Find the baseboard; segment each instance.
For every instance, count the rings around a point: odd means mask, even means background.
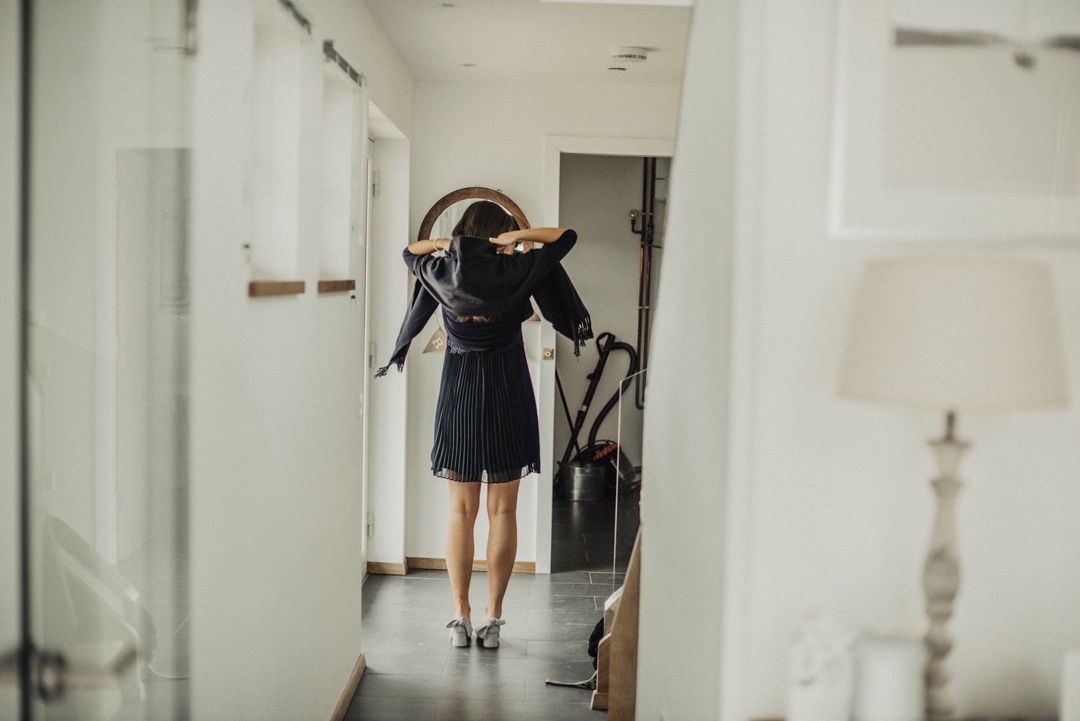
[[[409,567],[409,558],[403,563],[368,562],[367,568],[368,574],[389,575],[406,575]]]
[[[350,676],[347,685],[340,698],[334,711],[330,721],[343,721],[366,668],[366,661],[365,657],[362,653],[358,659]]]
[[[408,557],[407,556],[405,566],[410,569],[447,570],[445,558]],[[513,569],[513,573],[523,573],[536,574],[536,566],[535,562],[515,562]],[[488,571],[487,560],[475,560],[473,563],[473,571]],[[369,563],[369,573],[371,571]]]

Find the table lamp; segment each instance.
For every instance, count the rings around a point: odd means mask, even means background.
[[[1067,405],[1066,381],[1050,269],[1044,263],[978,258],[904,257],[869,261],[865,267],[841,377],[840,392],[842,396],[901,406],[942,410],[945,416],[945,436],[930,442],[940,474],[931,482],[936,496],[936,512],[923,578],[929,627],[925,638],[929,653],[926,674],[926,711],[931,721],[953,718],[954,708],[948,693],[945,660],[953,645],[947,629],[959,583],[954,506],[961,484],[956,474],[962,455],[970,445],[954,435],[957,411],[1013,411],[1059,407]]]

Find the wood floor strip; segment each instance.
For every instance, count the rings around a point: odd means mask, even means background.
[[[407,558],[405,563],[368,562],[368,567],[367,569],[369,574],[384,575],[406,575],[409,566]]]
[[[366,669],[366,660],[364,655],[361,653],[350,675],[347,685],[342,694],[337,704],[331,717],[331,721],[344,721],[347,712],[361,680]]]
[[[445,558],[413,557],[407,557],[406,565],[411,569],[447,570],[447,567]],[[514,563],[513,572],[518,573],[525,573],[536,574],[536,566],[535,562],[519,562]],[[486,560],[475,560],[473,563],[473,571],[487,571],[488,569]]]

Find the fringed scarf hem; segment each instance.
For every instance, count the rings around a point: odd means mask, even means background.
[[[574,356],[580,356],[581,349],[586,343],[590,339],[594,337],[593,331],[591,325],[591,317],[586,316],[578,322],[575,328],[573,337],[574,347]]]
[[[377,370],[374,377],[378,378],[386,376],[391,365],[396,365],[398,372],[403,372],[403,367],[406,359],[403,357],[390,362]]]

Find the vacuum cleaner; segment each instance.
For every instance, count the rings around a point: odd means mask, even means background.
[[[597,440],[599,429],[605,418],[616,405],[626,388],[623,383],[598,413],[590,428],[586,445],[582,447],[578,440],[611,351],[624,351],[630,359],[625,379],[638,372],[638,354],[631,345],[617,340],[614,334],[605,331],[595,339],[599,356],[593,371],[587,377],[589,384],[576,417],[572,419],[561,380],[556,372],[557,385],[571,433],[556,474],[556,487],[561,496],[573,500],[598,500],[605,496],[605,489],[613,494],[617,487],[621,493],[631,493],[639,487],[636,470],[617,442],[609,440]]]

